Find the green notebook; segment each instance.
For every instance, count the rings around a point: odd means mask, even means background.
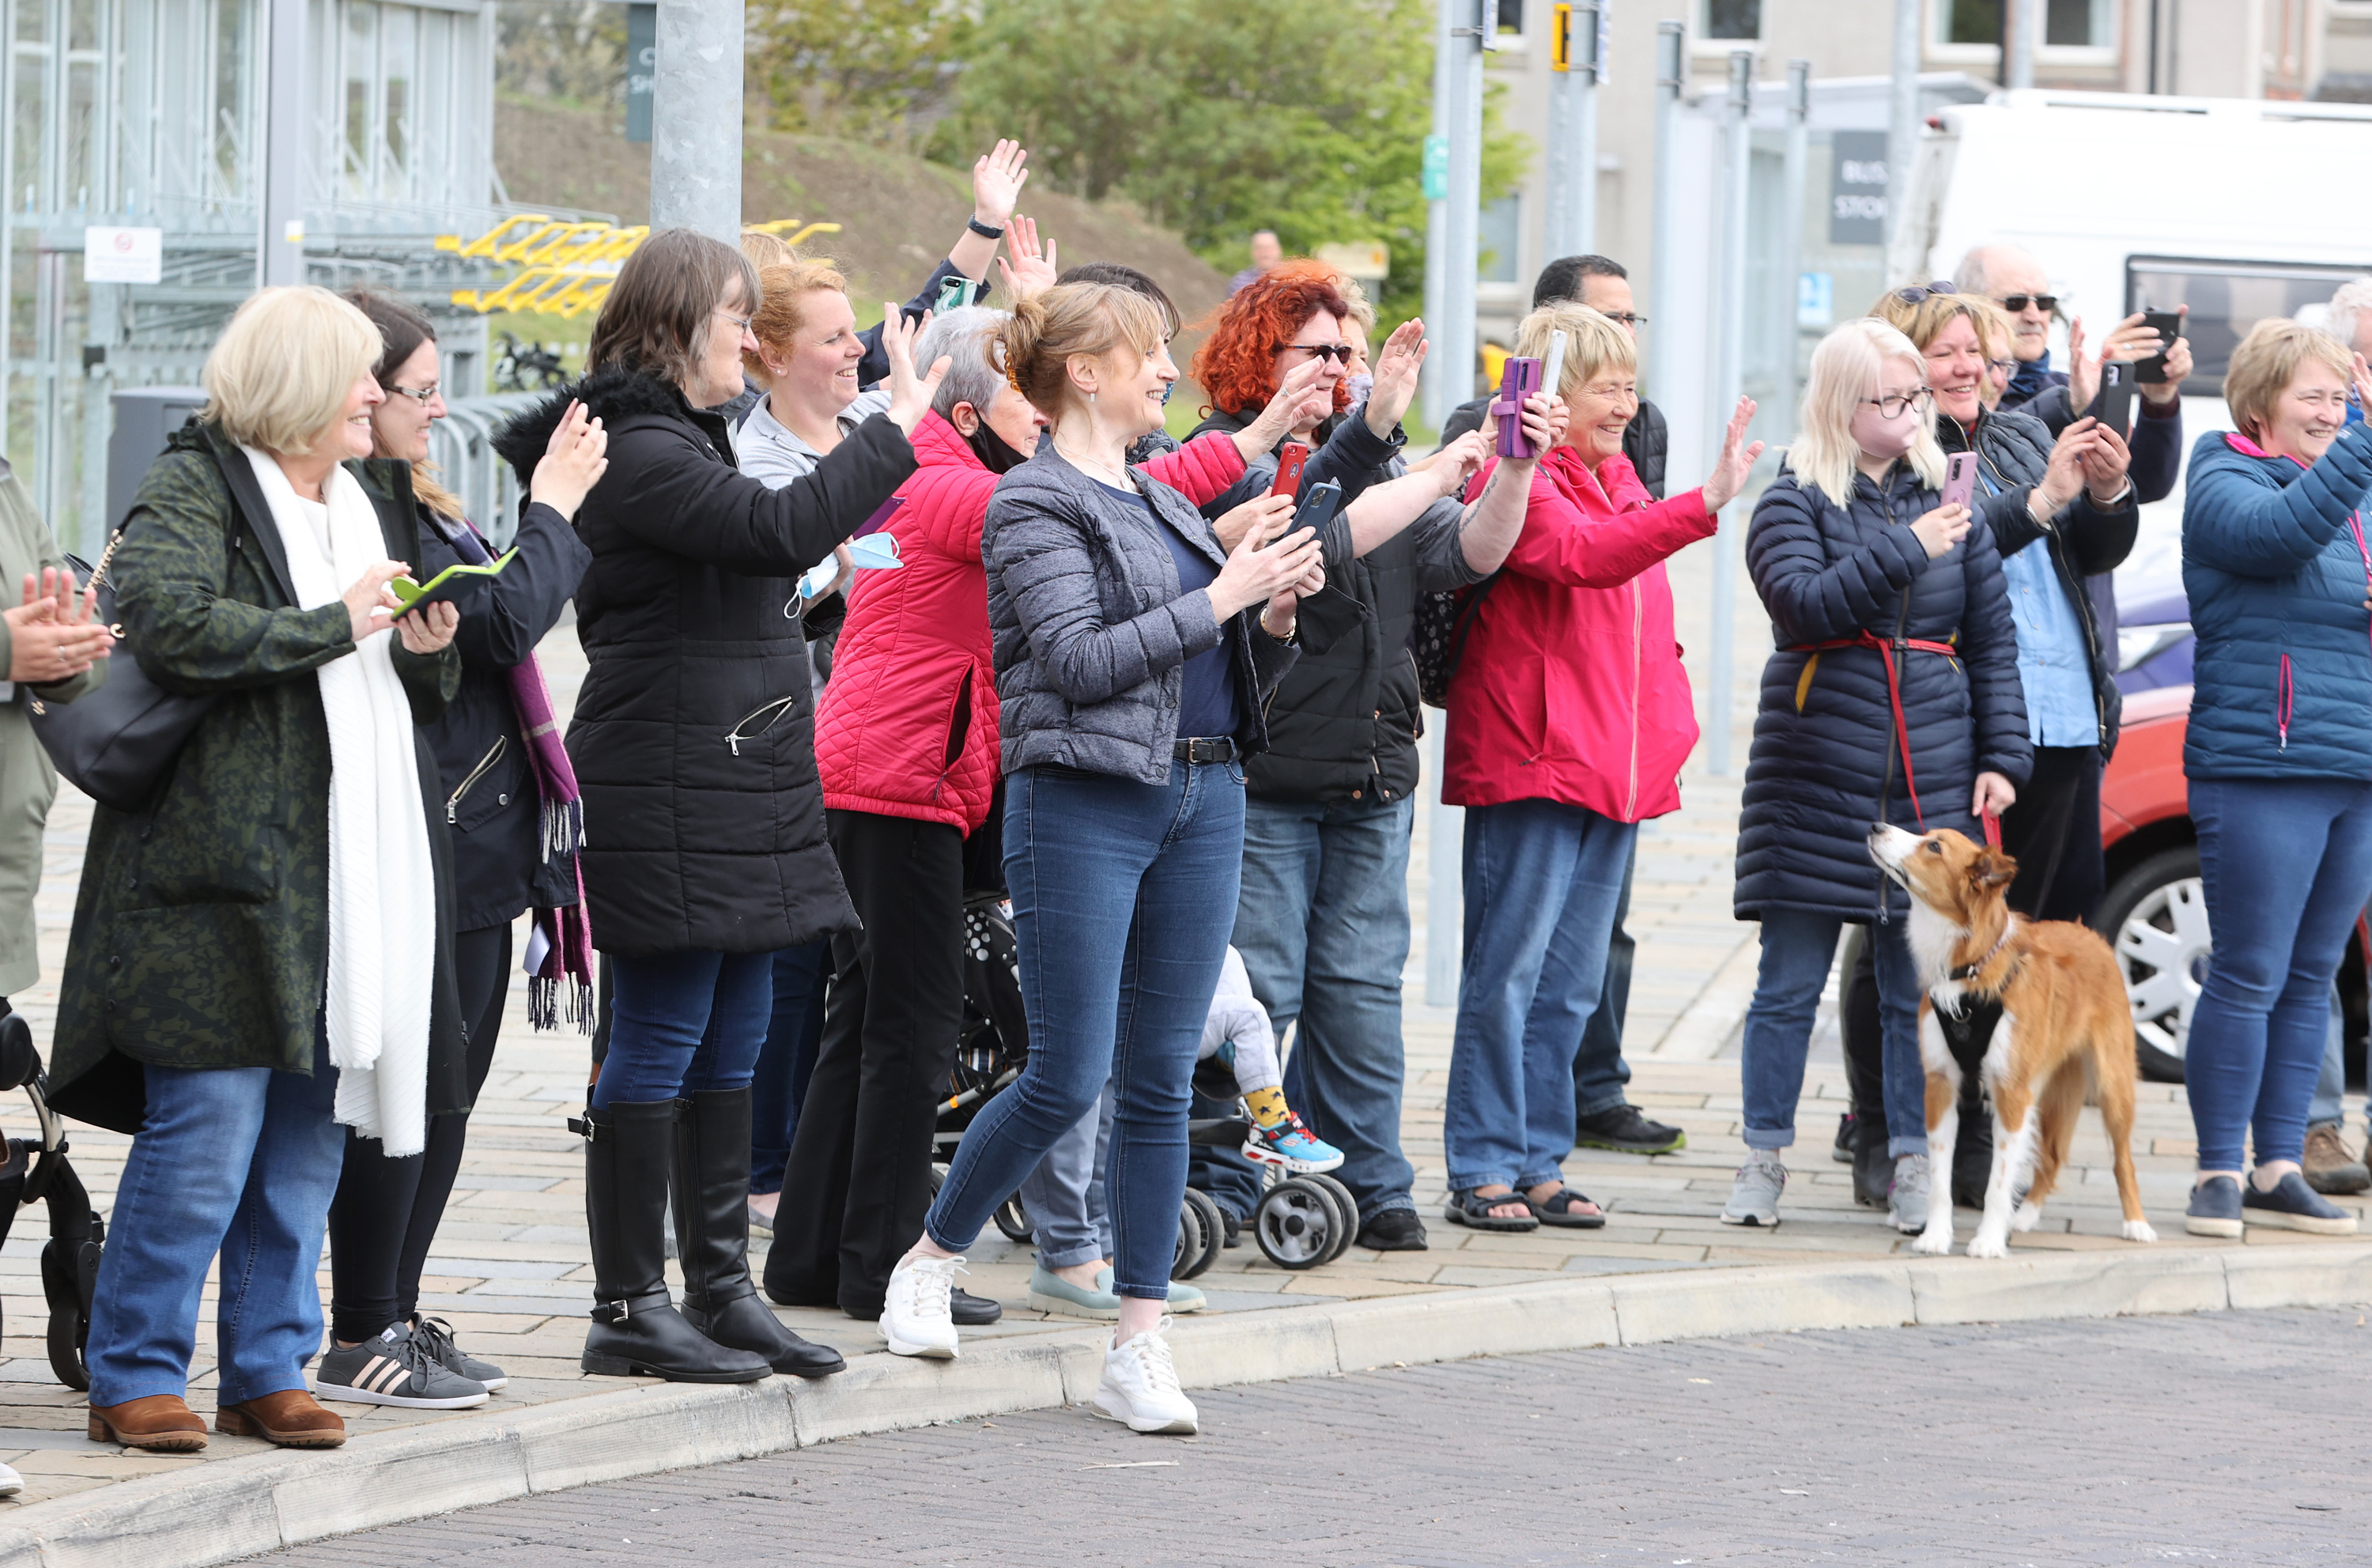
[[[455,563],[437,574],[424,585],[407,577],[393,578],[389,585],[403,607],[397,614],[408,613],[427,603],[451,599],[452,594],[466,585],[463,580],[470,577],[489,577],[498,575],[518,552],[515,548],[489,564]]]

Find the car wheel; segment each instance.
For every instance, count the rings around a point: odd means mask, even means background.
[[[2212,944],[2196,847],[2186,846],[2153,854],[2128,871],[2107,893],[2100,909],[2099,927],[2112,947],[2128,992],[2141,1074],[2154,1082],[2182,1082],[2189,1026],[2206,972]]]

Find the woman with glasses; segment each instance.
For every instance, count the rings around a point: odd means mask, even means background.
[[[2358,1218],[2311,1191],[2299,1170],[2306,1123],[2323,1053],[2331,983],[2372,884],[2372,563],[2360,515],[2372,486],[2372,427],[2347,422],[2349,397],[2372,391],[2367,363],[2322,332],[2277,318],[2258,324],[2234,352],[2223,391],[2239,432],[2203,436],[2192,455],[2182,524],[2184,581],[2198,637],[2196,680],[2183,761],[2215,949],[2191,1026],[2185,1060],[2200,1167],[2185,1222],[2192,1234],[2237,1237],[2248,1222],[2331,1235],[2355,1233]]]
[[[1867,1122],[1882,1099],[1893,1163],[1894,1225],[1906,1232],[1924,1228],[1928,1197],[1924,1078],[1916,1035],[1918,987],[1905,935],[1907,898],[1884,879],[1866,850],[1872,820],[1980,832],[1975,816],[2008,807],[2031,764],[2015,634],[1993,536],[1963,506],[1937,505],[1947,460],[1931,422],[1929,368],[1912,342],[1886,322],[1865,318],[1833,331],[1813,354],[1795,444],[1755,509],[1745,543],[1749,570],[1774,624],[1743,794],[1734,900],[1738,918],[1762,923],[1760,975],[1745,1024],[1741,1069],[1747,1158],[1720,1217],[1727,1225],[1776,1225],[1813,1018],[1845,924],[1869,925],[1883,1021],[1883,1086],[1856,1116]],[[1971,350],[1960,389],[1972,398],[1978,365]]]

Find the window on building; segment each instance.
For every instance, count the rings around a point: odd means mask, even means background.
[[[2108,48],[2114,47],[2112,0],[2045,0],[2043,43],[2050,47]]]
[[[1701,36],[1708,41],[1760,41],[1762,0],[1704,0]]]
[[[1511,193],[1482,207],[1479,216],[1479,257],[1478,278],[1482,282],[1512,284],[1519,281],[1522,206],[1519,194]]]
[[[1937,14],[1941,43],[1998,46],[2002,40],[2003,0],[1939,0]]]
[[[1496,0],[1495,12],[1495,29],[1500,34],[1519,36],[1523,33],[1524,11],[1524,0]]]

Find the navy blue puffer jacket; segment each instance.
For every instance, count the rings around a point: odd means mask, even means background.
[[[2193,448],[2183,512],[2183,575],[2196,635],[2195,688],[2185,747],[2185,772],[2189,778],[2372,778],[2372,617],[2363,606],[2371,572],[2352,518],[2372,489],[2372,426],[2350,424],[2312,467],[2266,455],[2237,435],[2203,435]]]
[[[1743,795],[1733,908],[1739,919],[1759,919],[1767,908],[1798,909],[1866,922],[1883,906],[1898,917],[1908,909],[1903,893],[1883,881],[1866,849],[1873,820],[1979,832],[1968,810],[1976,773],[1991,770],[2023,786],[2032,764],[2010,609],[1990,530],[1981,526],[1933,561],[1909,526],[1939,502],[1906,465],[1898,465],[1881,483],[1857,474],[1851,507],[1841,506],[1785,468],[1757,504],[1746,540],[1748,568],[1773,623],[1774,652],[1766,666]],[[1884,664],[1875,648],[1798,651],[1803,645],[1855,638],[1861,632],[1957,645],[1960,656],[1908,649],[1895,653],[1919,809],[1915,813],[1897,744]]]

